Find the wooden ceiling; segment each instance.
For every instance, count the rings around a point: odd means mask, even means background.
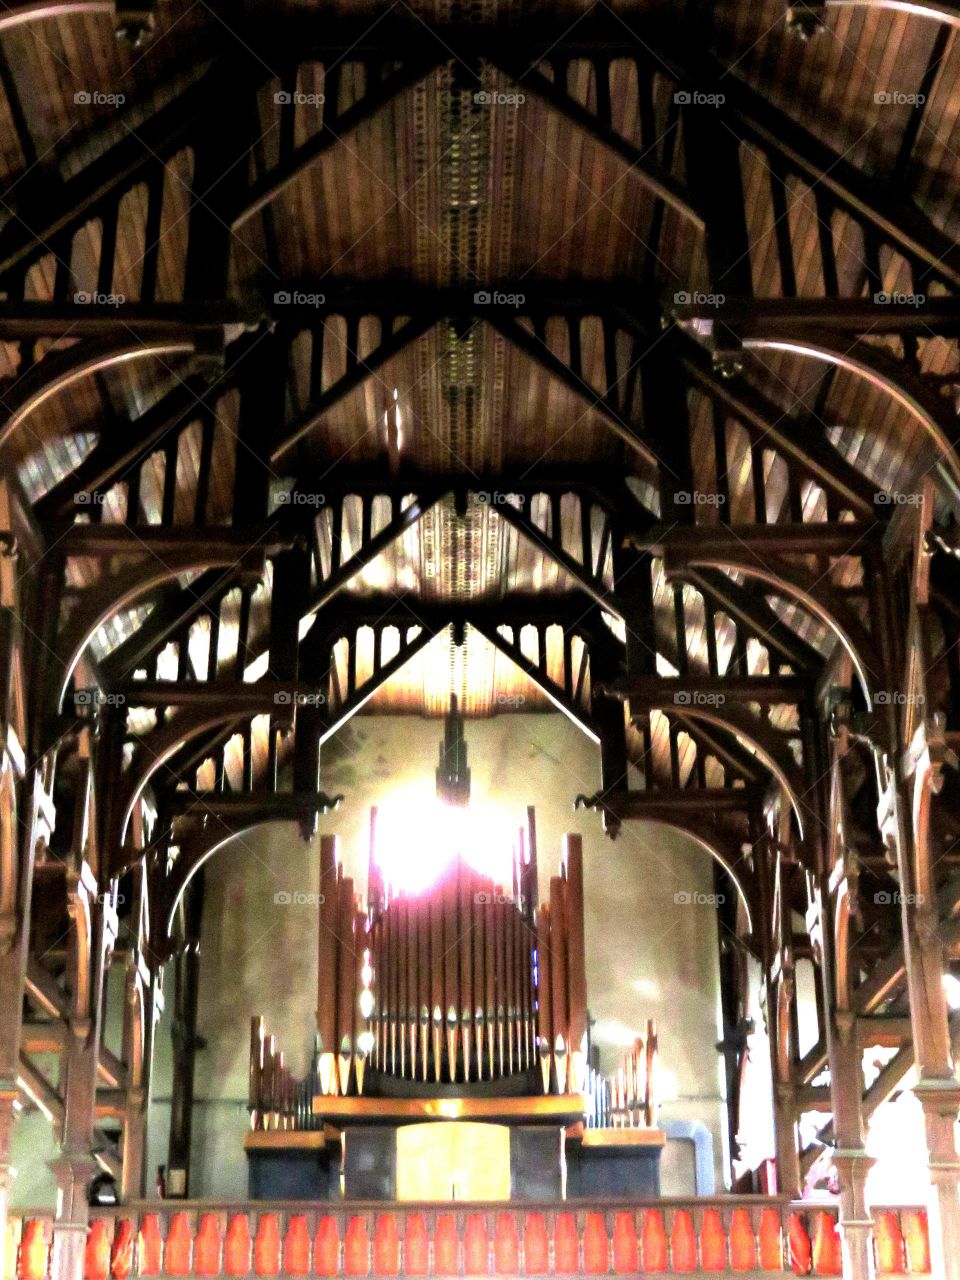
[[[906,257],[868,239],[856,219],[821,201],[831,184],[776,171],[763,144],[762,129],[778,133],[779,110],[895,206],[906,193],[949,244],[960,230],[955,194],[960,159],[957,28],[948,22],[870,4],[826,6],[822,31],[805,42],[788,23],[782,0],[751,4],[691,0],[681,17],[671,5],[507,2],[291,5],[262,7],[159,0],[156,33],[142,49],[117,40],[110,6],[62,4],[42,21],[0,26],[1,248],[39,229],[68,182],[132,139],[150,146],[150,121],[226,54],[262,63],[255,171],[281,163],[285,144],[307,145],[367,92],[362,67],[348,57],[289,70],[306,47],[344,24],[361,41],[400,21],[415,35],[444,23],[502,24],[505,50],[542,26],[566,38],[597,17],[649,51],[649,71],[619,59],[603,87],[583,57],[567,67],[566,91],[588,113],[609,93],[609,133],[627,141],[656,172],[712,202],[709,176],[688,173],[671,51],[702,72],[705,86],[749,108],[756,132],[739,140],[753,292],[766,298],[915,289]],[[324,296],[328,310],[356,283],[389,283],[398,314],[419,289],[549,288],[623,291],[651,314],[680,294],[711,288],[702,227],[656,194],[645,170],[485,61],[473,68],[455,51],[327,149],[234,230],[227,292],[240,303],[283,322],[283,296],[292,288]],[[430,325],[323,415],[276,467],[277,492],[305,468],[334,490],[344,475],[384,466],[437,475],[536,477],[543,468],[629,478],[635,495],[658,517],[655,467],[616,436],[600,407],[481,319],[463,332],[449,317]],[[524,536],[502,518],[502,506],[473,495],[463,511],[447,496],[347,584],[347,595],[439,602],[493,601],[517,592],[560,596],[575,585],[544,543]],[[815,427],[872,485],[905,490],[930,463],[917,413],[876,382],[793,350],[748,345],[740,355],[742,381],[764,395],[785,422]],[[184,383],[189,361],[172,355],[124,362],[48,397],[3,449],[38,511],[100,441]],[[367,702],[365,710],[440,713],[453,690],[470,714],[549,708],[550,700],[502,653],[469,627],[462,647],[446,632],[404,666]],[[141,299],[145,260],[153,263],[155,303],[182,299],[195,159],[188,145],[157,162],[163,209],[151,215],[148,181],[128,192],[119,209],[110,293]],[[181,431],[173,460],[154,452],[139,475],[142,520],[162,521],[165,467],[176,466],[173,524],[193,522],[204,448],[212,461],[205,497],[207,523],[231,522],[240,394],[228,375],[211,408]],[[704,493],[725,493],[731,520],[790,519],[790,479],[773,454],[752,453],[747,430],[729,414],[723,456],[718,458],[712,401],[692,385],[687,391],[695,480]],[[289,346],[284,418],[299,421],[317,388],[345,375],[352,341],[372,351],[378,336],[332,315],[320,350],[308,323]],[[957,342],[920,330],[907,348],[899,335],[869,337],[870,343],[939,390],[957,370]],[[703,597],[667,584],[661,571],[655,578],[656,626],[665,634],[685,608],[688,668],[706,669]],[[69,242],[72,289],[96,291],[104,228],[92,221]],[[362,509],[347,502],[340,531],[318,503],[316,544],[327,557],[334,537],[348,556],[361,540]],[[34,255],[22,283],[25,300],[57,298],[59,248]],[[92,654],[102,661],[143,623],[150,605],[140,602],[99,629]],[[600,321],[587,318],[580,333],[583,384],[603,383],[605,351]],[[68,561],[69,588],[88,588],[112,568],[104,558],[74,557]],[[822,626],[777,604],[797,633],[825,653],[830,641]],[[27,373],[15,343],[0,351],[0,372],[11,388]],[[95,518],[122,522],[127,490],[122,482],[108,492]],[[799,498],[805,520],[824,519],[825,491],[808,482]],[[857,596],[852,561],[825,564],[831,583]],[[559,533],[565,545],[580,538],[578,509],[565,505]],[[538,528],[551,532],[549,503],[538,497],[527,514]],[[254,630],[269,610],[269,576],[254,597]],[[653,739],[661,758],[669,750],[664,717],[655,712]],[[224,608],[222,636],[238,625],[239,595]],[[552,320],[544,345],[562,353],[567,336]],[[837,280],[824,279],[823,238],[832,244]],[[279,86],[302,96],[294,111],[276,105]],[[637,389],[632,415],[643,422],[645,405]],[[599,575],[613,581],[609,545]],[[765,654],[755,652],[750,670],[764,670]]]

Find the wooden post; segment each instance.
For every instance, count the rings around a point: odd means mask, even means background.
[[[146,1161],[147,1127],[156,1021],[162,1002],[158,974],[153,971],[145,954],[149,917],[148,887],[146,861],[142,859],[129,878],[136,887],[131,920],[137,920],[137,939],[126,966],[123,1038],[123,1059],[127,1068],[127,1079],[123,1135],[120,1197],[124,1202],[142,1198],[146,1191]],[[138,847],[143,847],[143,834],[138,815]]]
[[[199,991],[200,949],[200,927],[203,905],[203,872],[202,867],[194,876],[184,896],[183,914],[183,944],[174,962],[174,1006],[171,1032],[174,1046],[170,1129],[168,1150],[167,1191],[168,1198],[184,1198],[188,1196],[192,1132],[192,1114],[194,1094],[195,1059],[197,1043],[197,1010]]]
[[[7,725],[7,748],[0,753],[0,1028],[0,1229],[0,1240],[5,1240],[10,1187],[13,1175],[10,1153],[17,1103],[21,1024],[30,927],[29,913],[36,850],[49,840],[52,805],[44,790],[39,770],[31,771],[21,783],[19,779],[24,762],[11,726]]]
[[[924,1111],[931,1190],[928,1212],[933,1271],[947,1280],[960,1280],[960,1156],[956,1147],[955,1126],[960,1106],[960,1088],[952,1053],[946,997],[943,985],[944,963],[936,886],[929,842],[929,812],[933,794],[940,789],[938,775],[943,746],[935,721],[920,726],[911,744],[912,790],[912,842],[906,838],[904,821],[897,821],[904,947],[912,1031],[919,1079],[914,1091]]]
[[[941,771],[947,756],[945,715],[931,706],[926,675],[931,666],[924,625],[929,603],[930,560],[925,542],[935,514],[933,481],[926,477],[921,504],[906,509],[888,531],[882,564],[874,566],[872,603],[890,688],[895,691],[878,718],[876,757],[880,788],[879,821],[885,843],[896,859],[900,890],[902,931],[913,1044],[919,1080],[914,1092],[924,1111],[930,1181],[928,1216],[933,1273],[947,1280],[960,1280],[960,1155],[956,1146],[955,1124],[960,1106],[960,1087],[953,1057],[944,982],[945,967],[934,860],[930,844],[931,810],[942,786]],[[909,599],[907,626],[895,606],[894,584],[901,586],[900,598]]]
[[[760,867],[772,869],[772,876],[764,875],[760,884],[770,930],[765,939],[765,959],[768,1029],[772,1068],[775,1153],[778,1193],[798,1200],[801,1193],[801,1177],[797,1133],[797,1103],[794,1070],[796,1051],[793,1034],[793,1017],[796,999],[792,914],[789,899],[789,878],[796,865],[792,859],[791,838],[791,811],[789,797],[781,791],[778,814],[779,832],[768,830],[761,838],[765,853]]]
[[[149,974],[145,980],[135,952],[127,965],[125,976],[124,1023],[123,1034],[123,1057],[127,1070],[127,1080],[123,1127],[122,1166],[121,1184],[118,1190],[121,1201],[141,1198],[144,1193],[146,1145],[147,1093],[149,1070],[146,1054],[149,1041],[152,1048],[152,1036],[148,1036],[147,1026],[152,1014],[149,995]]]
[[[826,816],[827,848],[817,839],[817,872],[808,872],[808,925],[819,967],[825,1014],[824,1032],[830,1070],[830,1087],[836,1146],[834,1158],[840,1185],[839,1225],[844,1274],[855,1280],[871,1280],[875,1273],[872,1233],[873,1227],[865,1196],[866,1177],[874,1161],[865,1150],[865,1126],[862,1101],[863,1092],[862,1053],[852,1006],[848,951],[849,922],[853,909],[851,880],[844,872],[842,778],[838,783],[840,746],[832,741],[827,757],[825,730],[808,708],[805,717],[807,732],[805,747],[819,777],[830,779],[829,791],[821,784],[815,796]],[[831,763],[826,770],[818,764],[829,757]]]
[[[82,1280],[88,1220],[88,1188],[98,1166],[93,1156],[97,1076],[102,1027],[106,970],[116,934],[116,912],[112,897],[99,889],[86,862],[81,862],[79,871],[69,873],[68,908],[71,919],[69,942],[72,1002],[65,1059],[64,1114],[60,1156],[50,1163],[59,1188],[53,1227],[52,1272],[59,1280]]]
[[[0,1241],[5,1241],[10,1184],[13,1174],[9,1156],[17,1104],[21,1025],[30,928],[30,914],[35,858],[50,839],[54,813],[52,799],[44,787],[46,760],[32,770],[26,766],[31,747],[27,710],[30,700],[42,704],[42,685],[27,679],[28,655],[45,650],[55,631],[50,599],[43,600],[47,624],[40,634],[41,643],[28,648],[24,638],[25,592],[29,581],[16,551],[23,531],[18,504],[7,480],[0,479],[0,592],[0,1030]]]

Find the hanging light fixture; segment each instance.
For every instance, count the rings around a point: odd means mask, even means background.
[[[443,738],[439,750],[439,766],[436,772],[436,791],[438,799],[450,805],[466,806],[470,801],[471,774],[467,764],[467,749],[464,733],[464,718],[458,707],[456,694],[451,694],[450,709],[445,717]]]

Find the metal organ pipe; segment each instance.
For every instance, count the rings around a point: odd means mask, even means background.
[[[445,998],[444,1013],[449,1079],[456,1081],[456,1071],[458,1036],[459,979],[457,914],[458,910],[457,879],[457,867],[453,866],[444,878],[442,894],[444,909],[444,988]]]
[[[400,1012],[400,946],[399,931],[400,927],[399,896],[395,897],[391,896],[387,912],[389,923],[387,956],[388,968],[385,975],[385,985],[388,989],[389,1069],[392,1074],[397,1074],[398,1060],[397,1047]]]
[[[566,1092],[567,1066],[566,1058],[569,1039],[569,1020],[567,1006],[567,949],[564,928],[563,881],[558,875],[550,880],[549,939],[551,959],[551,998],[553,1039],[552,1050],[554,1055],[558,1093]]]
[[[354,935],[355,909],[352,877],[339,880],[338,978],[337,1025],[338,1063],[340,1092],[345,1095],[348,1091],[354,1040],[354,1017],[357,998],[357,978],[356,951]]]
[[[470,1075],[471,1024],[473,1014],[472,933],[472,901],[475,891],[475,874],[470,867],[461,867],[459,878],[458,909],[459,971],[460,984],[458,1007],[458,1014],[460,1021],[460,1035],[462,1047],[463,1079],[468,1082]]]
[[[544,1094],[550,1092],[554,1040],[552,1013],[552,959],[551,955],[549,910],[547,906],[541,906],[536,913],[537,931],[537,1014],[540,1061]]]
[[[656,1077],[658,1042],[656,1024],[651,1021],[607,1078],[587,1062],[587,1002],[585,956],[583,849],[579,835],[566,836],[560,873],[550,879],[548,900],[538,906],[536,830],[532,811],[517,840],[512,875],[503,887],[457,859],[431,891],[409,896],[384,883],[374,855],[375,814],[371,818],[368,909],[364,911],[339,863],[336,837],[321,838],[316,1048],[304,1080],[296,1080],[260,1016],[250,1020],[248,1103],[253,1129],[321,1128],[325,1110],[317,1096],[338,1094],[391,1094],[385,1075],[412,1081],[490,1081],[539,1069],[543,1092],[582,1093],[587,1126],[656,1126],[659,1107]]]
[[[338,841],[334,835],[322,835],[320,845],[317,1030],[320,1042],[319,1071],[321,1092],[327,1094],[334,1092],[336,1085],[336,1022],[338,897]]]
[[[408,958],[409,913],[406,896],[401,896],[396,901],[394,908],[396,915],[397,943],[396,947],[397,957],[396,963],[397,985],[396,1005],[397,1035],[399,1046],[399,1075],[404,1078],[407,1074],[406,1056],[407,1058]]]
[[[420,1076],[424,1082],[428,1077],[428,1058],[430,1038],[431,1010],[431,965],[430,958],[431,936],[431,919],[429,910],[421,909],[417,914],[418,960],[417,972],[418,988]]]
[[[564,919],[566,939],[567,973],[567,997],[569,1024],[569,1079],[571,1092],[582,1092],[586,1082],[587,993],[585,959],[584,892],[582,840],[579,835],[566,835],[565,840],[565,868]]]
[[[361,908],[359,898],[355,903],[354,926],[353,985],[354,1020],[355,1033],[354,1040],[354,1062],[355,1076],[358,1094],[362,1094],[367,1058],[366,1042],[369,1023],[365,1014],[362,1001],[364,989],[363,974],[365,958],[368,954],[369,934],[367,913]]]
[[[355,898],[353,880],[343,875],[335,836],[321,837],[318,963],[317,1052],[311,1067],[320,1095],[371,1090],[370,1072],[425,1082],[491,1080],[534,1069],[539,1061],[544,1092],[584,1091],[589,1084],[585,1055],[587,1019],[584,945],[582,844],[578,836],[566,837],[561,873],[550,880],[549,901],[537,907],[537,849],[533,810],[517,836],[512,871],[506,885],[498,885],[457,858],[430,891],[409,895],[385,883],[375,855],[376,810],[371,814],[367,910]],[[308,1082],[297,1083],[270,1054],[269,1044],[256,1051],[256,1026],[251,1026],[250,1102],[269,1096],[270,1123],[288,1123],[283,1117],[307,1111]]]
[[[496,940],[496,920],[493,887],[492,882],[484,878],[481,892],[483,897],[484,959],[485,975],[484,998],[486,1033],[487,1065],[487,1078],[492,1079],[495,1073],[494,1064],[495,1060],[494,1051],[496,1035],[496,969],[497,963]]]
[[[472,880],[473,892],[471,906],[472,928],[472,985],[474,1032],[474,1040],[476,1048],[476,1074],[478,1080],[483,1078],[485,1007],[484,1003],[485,989],[484,964],[485,944],[485,924],[486,920],[485,905],[481,898],[483,878],[475,874]]]
[[[431,1032],[434,1066],[434,1080],[439,1082],[441,1073],[444,1007],[443,992],[443,945],[444,941],[443,918],[443,897],[441,892],[435,891],[428,903],[430,926],[431,948],[430,970],[431,976]]]

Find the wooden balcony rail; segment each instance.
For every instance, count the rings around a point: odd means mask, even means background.
[[[833,1207],[777,1199],[719,1197],[706,1199],[507,1206],[495,1204],[413,1205],[406,1206],[286,1204],[144,1203],[92,1211],[85,1258],[84,1280],[130,1280],[134,1277],[396,1277],[549,1276],[739,1274],[750,1280],[797,1275],[841,1275],[840,1243]],[[926,1212],[914,1207],[884,1207],[874,1211],[877,1275],[930,1274]],[[11,1218],[6,1245],[5,1280],[50,1280],[53,1226],[50,1216]]]
[[[931,1272],[930,1251],[926,1210],[916,1206],[875,1206],[872,1211],[874,1222],[874,1248],[878,1275],[927,1274]]]

